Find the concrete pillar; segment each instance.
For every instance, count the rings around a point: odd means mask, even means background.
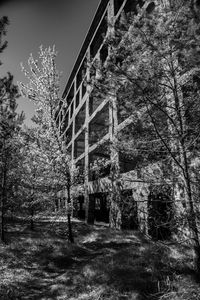
[[[90,213],[91,206],[90,199],[88,191],[89,173],[89,96],[90,92],[89,90],[89,86],[87,86],[87,92],[86,90],[87,96],[85,107],[85,169],[84,180],[85,192],[84,196],[85,200],[86,216],[86,222],[89,223],[94,223],[94,219],[92,222],[93,217],[91,217],[91,211]],[[86,73],[87,81],[89,80],[90,76],[89,67],[87,67]],[[90,59],[90,52],[88,48],[87,57],[88,62]]]

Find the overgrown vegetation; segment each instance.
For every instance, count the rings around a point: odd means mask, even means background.
[[[198,300],[200,289],[195,280],[195,274],[192,269],[191,248],[174,244],[165,245],[153,243],[136,232],[130,231],[116,231],[100,225],[91,226],[79,221],[73,223],[76,244],[72,245],[66,243],[67,230],[65,225],[67,218],[55,217],[42,217],[35,219],[35,232],[30,231],[27,221],[20,219],[8,224],[7,231],[9,245],[1,246],[0,251],[1,262],[0,283],[0,297],[5,300],[10,299],[88,299],[105,299],[110,300],[125,299],[156,300],[160,299]]]
[[[114,171],[113,182],[114,204],[119,207],[121,199],[120,193],[116,187],[120,186],[121,176],[119,176],[120,154],[125,155],[132,161],[138,179],[148,182],[150,187],[154,186],[154,194],[157,187],[157,196],[153,196],[155,201],[165,198],[165,191],[170,187],[173,192],[170,200],[174,209],[174,215],[173,224],[183,232],[188,227],[190,232],[186,234],[186,239],[190,239],[196,253],[196,268],[200,273],[200,246],[198,222],[199,214],[199,193],[198,189],[199,181],[198,173],[199,167],[198,163],[199,143],[199,92],[200,56],[199,31],[200,25],[198,1],[165,1],[156,5],[152,2],[146,9],[138,9],[137,16],[129,17],[122,14],[120,19],[113,25],[107,38],[107,44],[110,50],[110,54],[105,64],[98,63],[92,66],[95,74],[91,81],[94,96],[102,95],[109,97],[114,114],[118,114],[118,123],[127,123],[122,130],[117,130],[118,124],[114,124],[113,136],[111,140],[111,148],[115,154],[111,159],[111,171]],[[181,224],[183,218],[185,229]],[[180,218],[179,211],[183,211]],[[165,186],[164,191],[160,189]]]
[[[200,14],[199,1],[183,1],[152,4],[144,10],[138,8],[137,16],[122,15],[116,24],[109,24],[109,31],[104,44],[109,50],[109,54],[104,63],[98,61],[90,67],[92,76],[90,83],[92,90],[91,97],[109,97],[109,112],[112,112],[113,126],[110,130],[110,140],[106,145],[105,158],[94,161],[90,169],[95,180],[106,176],[109,180],[109,190],[110,228],[100,225],[89,226],[77,220],[72,222],[73,202],[73,190],[77,183],[83,183],[85,172],[79,177],[79,169],[75,167],[69,151],[66,147],[66,137],[62,132],[65,121],[67,106],[63,104],[61,123],[56,119],[61,107],[59,75],[55,62],[57,54],[54,47],[39,50],[39,62],[31,56],[28,61],[29,72],[23,69],[29,83],[20,85],[22,94],[34,102],[36,108],[34,120],[36,127],[32,128],[22,127],[24,115],[16,113],[16,99],[20,96],[18,88],[13,82],[13,76],[9,73],[0,80],[0,198],[1,202],[0,291],[0,299],[95,299],[180,300],[199,299],[200,292],[199,281],[200,273],[199,198],[200,194],[199,183],[199,158],[200,106],[199,102],[200,88]],[[137,203],[133,201],[133,191],[123,190],[122,177],[122,162],[125,157],[130,164],[136,179],[148,185],[148,192],[143,199],[142,191],[138,192],[141,197]],[[135,231],[116,231],[126,222],[132,222],[138,228],[142,213],[153,241]],[[5,49],[7,44],[2,42],[9,21],[5,17],[0,20],[0,53]],[[62,201],[63,217],[58,208],[58,192],[63,194]],[[156,240],[167,240],[163,244]],[[125,125],[118,130],[118,124]],[[74,192],[79,196],[79,189]],[[82,195],[84,187],[80,189]]]

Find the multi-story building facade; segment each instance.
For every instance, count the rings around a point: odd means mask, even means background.
[[[119,116],[115,108],[110,104],[109,97],[91,97],[91,87],[85,83],[90,80],[91,72],[90,66],[94,60],[99,60],[103,65],[109,55],[109,46],[104,42],[106,37],[120,18],[136,14],[136,6],[146,10],[153,1],[131,0],[102,0],[100,3],[90,28],[85,39],[64,91],[60,108],[56,116],[56,121],[63,139],[75,165],[84,171],[84,194],[79,196],[79,210],[83,214],[84,209],[86,212],[86,220],[91,223],[96,219],[102,221],[108,221],[109,210],[108,197],[111,187],[109,175],[109,164],[102,169],[98,178],[89,167],[96,161],[109,161],[114,154],[109,148],[110,141],[112,140],[114,131],[123,129],[128,124],[128,120],[119,120]],[[139,222],[142,229],[146,230],[147,212],[147,202],[142,200],[147,199],[149,191],[146,183],[137,180],[134,170],[134,165],[130,159],[119,159],[122,179],[122,195],[125,197],[130,197],[132,201],[138,203],[140,214],[138,215],[135,208],[133,211],[132,220],[129,220],[129,225],[136,225],[139,217]],[[112,28],[109,24],[113,24]]]

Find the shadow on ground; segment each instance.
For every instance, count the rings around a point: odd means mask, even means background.
[[[72,245],[67,242],[67,224],[65,220],[60,221],[44,219],[35,221],[35,231],[30,231],[28,222],[20,219],[14,223],[10,223],[7,229],[7,237],[9,244],[0,246],[0,299],[5,300],[11,299],[46,300],[54,299],[65,300],[107,299],[111,300],[124,299],[136,300],[183,299],[188,298],[177,298],[177,291],[179,283],[176,279],[182,277],[192,282],[192,272],[189,264],[183,262],[189,262],[189,249],[180,249],[156,244],[142,237],[138,232],[128,231],[114,231],[102,225],[89,226],[79,221],[73,221],[73,229],[75,234],[76,244]],[[198,293],[198,285],[193,290]]]

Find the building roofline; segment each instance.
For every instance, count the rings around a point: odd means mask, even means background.
[[[108,4],[109,0],[101,0],[99,4],[94,17],[88,31],[84,40],[80,51],[77,58],[70,75],[63,93],[62,95],[62,99],[64,99],[66,96],[70,88],[73,81],[74,77],[83,58],[86,52],[92,38],[95,32],[99,22]]]

